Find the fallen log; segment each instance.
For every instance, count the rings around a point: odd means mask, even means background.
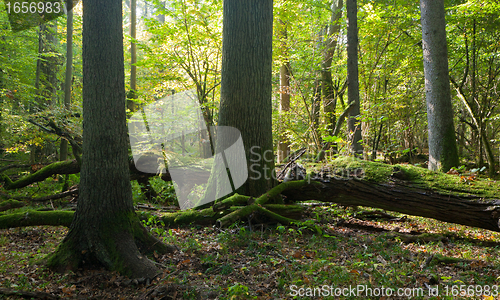
[[[0,173],[1,173],[7,170],[15,168],[30,168],[31,166],[30,164],[26,164],[16,165],[10,164],[12,165],[8,165],[4,167],[0,168]]]
[[[356,168],[353,173],[342,179],[326,179],[322,177],[309,177],[305,180],[282,183],[260,197],[254,198],[242,195],[234,195],[216,204],[212,207],[201,210],[191,210],[165,214],[162,218],[164,223],[171,226],[175,225],[195,223],[208,224],[218,223],[222,227],[240,220],[245,220],[254,213],[267,215],[271,219],[287,224],[299,219],[300,215],[292,217],[288,216],[289,212],[297,209],[285,204],[277,211],[267,202],[272,199],[276,200],[280,194],[285,196],[287,203],[312,200],[335,203],[348,206],[363,206],[376,208],[435,219],[441,221],[475,227],[500,232],[499,222],[500,216],[500,200],[484,200],[478,197],[464,196],[412,186],[412,182],[399,179],[412,176],[400,176],[398,172],[393,173],[392,177],[379,182],[374,182],[357,178],[363,178]],[[156,176],[153,174],[144,174],[135,170],[137,176]],[[32,224],[36,225],[53,225],[51,224]],[[167,173],[165,179],[171,178]]]
[[[29,210],[23,212],[4,215],[0,216],[0,229],[14,228],[18,227],[35,226],[49,225],[50,226],[62,226],[69,227],[72,221],[74,212],[72,211],[39,211]]]
[[[232,206],[231,208],[220,210],[215,209],[211,207],[200,210],[191,210],[168,213],[165,213],[160,216],[155,216],[146,212],[138,212],[139,218],[146,221],[153,217],[162,222],[167,227],[192,224],[205,225],[212,225],[216,224],[226,216],[232,212],[239,210],[242,207],[236,206]],[[291,220],[294,222],[300,219],[305,208],[305,206],[297,205],[267,204],[255,210],[266,213],[270,212],[282,219],[275,219],[285,224],[289,224]],[[247,214],[242,214],[239,218],[236,218],[232,221],[243,220],[249,215]],[[220,226],[228,225],[228,222],[224,222],[223,224],[219,223]],[[262,211],[260,208],[264,209],[266,211]]]
[[[288,201],[299,201],[316,200],[335,203],[348,206],[365,206],[403,213],[405,214],[430,218],[442,221],[480,228],[500,232],[499,222],[500,216],[500,201],[496,200],[485,201],[479,200],[474,201],[452,194],[444,194],[420,188],[408,187],[408,182],[403,184],[398,181],[383,183],[374,183],[362,180],[352,179],[347,180],[313,181],[309,184],[305,184],[297,188],[286,190],[282,194],[286,196]]]
[[[22,207],[26,205],[24,202],[13,200],[9,200],[1,202],[0,203],[0,212],[8,210],[14,208],[18,208]]]
[[[4,188],[8,190],[12,189],[16,189],[25,187],[33,183],[42,181],[51,176],[58,174],[73,174],[78,173],[80,168],[76,160],[71,161],[69,159],[68,161],[56,162],[44,167],[36,172],[27,176],[21,178],[13,182],[8,176],[4,174],[0,174],[0,177],[4,183]]]
[[[76,187],[61,193],[40,197],[34,198],[23,196],[13,196],[6,193],[4,193],[0,191],[0,197],[3,197],[7,199],[19,200],[23,201],[34,202],[43,202],[63,198],[67,196],[77,196],[79,191],[77,187]]]
[[[80,167],[77,160],[68,160],[66,161],[56,162],[46,166],[34,173],[21,178],[13,182],[7,175],[0,173],[0,182],[3,181],[5,190],[17,189],[22,188],[34,183],[43,181],[47,178],[57,174],[76,174],[80,172]],[[131,157],[129,160],[130,180],[142,180],[143,182],[149,178],[158,175],[150,173],[145,173],[138,171]],[[167,172],[161,175],[162,180],[167,181],[171,181],[171,177],[167,170]]]
[[[19,227],[48,225],[53,226],[61,226],[70,227],[74,212],[72,211],[36,211],[30,210],[24,212],[0,215],[0,229],[14,228]],[[147,221],[153,218],[162,222],[167,226],[174,226],[194,224],[205,225],[211,225],[216,224],[218,220],[235,210],[236,208],[219,211],[214,211],[211,207],[201,210],[193,210],[181,211],[173,213],[166,213],[159,216],[153,215],[147,212],[137,212],[138,216],[141,220]],[[299,205],[266,204],[258,209],[260,211],[265,210],[267,214],[270,212],[278,216],[277,220],[289,225],[289,221],[297,221],[301,216],[306,207]]]

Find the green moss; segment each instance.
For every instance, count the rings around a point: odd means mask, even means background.
[[[30,226],[39,226],[43,225],[58,226],[64,226],[69,227],[73,219],[74,212],[70,211],[40,211],[28,210],[23,212],[17,213],[8,214],[0,216],[0,229],[1,229]]]
[[[446,256],[440,255],[442,254],[438,254],[433,257],[431,262],[430,265],[445,264],[452,264],[463,263],[467,261],[467,260],[459,258],[452,257]]]
[[[12,200],[8,200],[1,202],[0,203],[0,211],[3,211],[11,209],[18,208],[22,207],[26,205],[25,203],[20,201],[14,200],[10,199]]]
[[[445,135],[444,140],[442,144],[445,148],[442,152],[441,163],[441,168],[439,171],[446,173],[453,167],[458,167],[459,161],[458,152],[456,142],[456,138],[454,126],[450,126],[447,131]]]
[[[340,157],[334,160],[329,161],[325,164],[318,164],[310,165],[316,172],[320,170],[322,166],[330,169],[330,171],[342,176],[342,172],[345,172],[351,170],[361,169],[364,171],[364,175],[363,179],[368,181],[375,182],[385,182],[389,178],[393,171],[393,166],[381,163],[362,160],[354,157]]]
[[[500,182],[485,178],[468,179],[469,175],[458,176],[444,173],[431,171],[427,169],[407,164],[391,165],[381,163],[362,160],[352,157],[342,157],[329,162],[327,165],[323,164],[324,167],[329,167],[332,172],[346,170],[353,170],[361,168],[364,172],[363,180],[382,183],[392,180],[391,175],[394,171],[394,168],[399,168],[403,173],[408,186],[412,186],[427,189],[432,189],[442,193],[451,193],[459,195],[477,195],[486,198],[500,198]],[[308,170],[313,170],[317,172],[321,169],[321,165],[315,164],[311,164],[307,166]]]
[[[478,177],[474,179],[469,174],[465,173],[462,175],[455,175],[431,171],[427,169],[417,167],[410,165],[399,165],[397,166],[410,176],[410,184],[424,188],[433,189],[442,193],[451,193],[459,195],[475,195],[487,198],[498,198],[500,195],[500,183],[491,179]]]
[[[63,161],[50,164],[51,165],[46,166],[34,173],[19,179],[14,182],[7,176],[3,174],[0,175],[2,180],[5,182],[5,189],[16,189],[24,187],[30,184],[35,182],[42,181],[47,178],[53,175],[58,173],[62,174],[73,173],[77,172],[77,164],[73,161]]]
[[[53,270],[61,273],[65,272],[69,270],[74,270],[78,269],[81,259],[78,251],[74,251],[70,246],[68,240],[64,240],[57,248],[54,252],[46,256],[42,261],[47,267]]]
[[[113,218],[100,225],[105,229],[100,231],[99,237],[103,247],[101,255],[99,255],[99,261],[104,264],[109,270],[116,271],[123,275],[128,276],[132,275],[131,272],[123,258],[122,254],[117,249],[117,236],[122,236],[130,234],[131,237],[134,237],[134,231],[135,227],[132,223],[136,222],[140,222],[134,211],[129,211],[115,214]]]

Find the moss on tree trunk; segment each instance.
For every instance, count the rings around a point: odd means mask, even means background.
[[[58,271],[74,270],[84,265],[93,265],[102,266],[109,270],[114,270],[134,278],[154,278],[159,272],[153,262],[144,256],[145,252],[141,252],[138,246],[143,246],[149,251],[156,250],[165,253],[168,249],[142,229],[142,225],[134,211],[128,159],[128,142],[126,122],[122,19],[122,3],[118,0],[109,0],[105,2],[97,0],[84,0],[85,13],[83,17],[83,79],[85,83],[83,87],[83,153],[81,166],[80,187],[78,205],[68,234],[55,252],[47,257],[47,266]]]

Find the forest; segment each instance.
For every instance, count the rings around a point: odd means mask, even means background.
[[[0,0],[0,281],[0,299],[498,299],[500,280],[500,2],[491,0],[110,0]]]

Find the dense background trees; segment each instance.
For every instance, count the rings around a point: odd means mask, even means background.
[[[347,108],[347,25],[344,1],[305,0],[283,1],[274,2],[273,89],[273,148],[277,150],[279,137],[288,144],[292,152],[305,146],[312,154],[329,148],[329,153],[348,154],[350,147],[349,129],[342,122],[335,135],[333,129]],[[405,160],[414,163],[424,163],[426,159],[416,159],[416,153],[428,154],[427,130],[419,5],[401,0],[383,1],[357,1],[359,37],[359,78],[360,120],[364,157],[392,162]],[[135,103],[140,106],[177,91],[192,88],[196,90],[206,123],[216,126],[220,97],[222,34],[222,1],[181,0],[171,1],[137,1],[136,38],[126,36],[125,50],[137,44],[137,72],[132,72],[126,63],[126,74],[137,74],[137,79],[127,77],[125,82],[136,82]],[[445,1],[452,105],[460,164],[488,165],[490,175],[494,175],[498,167],[498,70],[497,42],[498,5],[484,1]],[[57,64],[63,64],[65,53],[65,17],[50,22],[56,44],[51,50],[39,53],[39,41],[47,37],[36,28],[12,33],[6,14],[2,14],[1,64],[0,81],[2,108],[0,129],[3,150],[16,151],[37,145],[33,151],[44,152],[44,157],[55,153],[54,140],[26,121],[29,109],[38,106],[41,96],[33,97],[43,81],[37,81],[37,62],[52,63],[50,58],[57,58]],[[82,73],[81,68],[81,7],[75,8],[74,71],[72,78],[73,111],[78,111],[81,104]],[[55,98],[50,107],[51,114],[58,113],[63,101],[64,66],[56,69],[57,80]],[[129,33],[132,26],[131,1],[124,1],[124,32]],[[81,122],[77,117],[64,123],[77,133]],[[282,96],[289,97],[289,108],[279,109]],[[130,61],[130,51],[125,51],[125,60]],[[42,110],[37,117],[46,114],[50,110]],[[333,147],[323,148],[328,141]]]
[[[247,157],[249,180],[240,191],[208,208],[163,214],[159,220],[143,213],[143,221],[171,225],[204,222],[227,226],[241,219],[251,223],[253,218],[264,217],[320,232],[313,220],[297,220],[306,207],[289,202],[312,199],[346,205],[365,205],[498,231],[499,208],[496,202],[476,201],[417,189],[415,185],[435,188],[434,181],[447,192],[482,193],[481,198],[493,198],[497,192],[487,180],[471,184],[488,165],[489,175],[495,178],[498,167],[498,78],[500,74],[498,51],[499,6],[485,1],[448,1],[439,3],[440,37],[426,27],[427,7],[405,0],[360,1],[294,0],[260,1],[234,0],[108,1],[84,0],[82,42],[82,10],[74,8],[74,38],[71,42],[71,16],[18,32],[12,31],[4,12],[0,17],[0,161],[19,159],[30,164],[0,166],[1,197],[30,201],[46,201],[79,193],[77,210],[69,233],[48,264],[58,270],[75,269],[86,260],[135,277],[152,277],[159,272],[151,261],[142,256],[138,246],[157,251],[155,256],[171,250],[146,233],[134,211],[138,208],[157,209],[138,202],[146,199],[176,207],[170,174],[146,174],[139,172],[130,159],[127,163],[126,108],[146,118],[144,107],[163,97],[191,89],[195,91],[205,125],[234,126],[241,131]],[[68,225],[73,212],[23,212],[1,219],[4,227],[40,224]],[[186,139],[183,131],[177,145],[182,153],[175,153],[165,143],[159,161],[190,159],[194,148],[205,143],[223,140],[202,131],[198,140]],[[289,151],[303,158],[302,162],[324,162],[327,167],[343,166],[341,175],[324,168],[307,180],[295,181],[290,177],[305,178],[303,168],[286,157]],[[404,165],[396,167],[349,158],[356,153],[365,160],[408,163],[425,167],[455,174],[469,169],[467,176],[454,177]],[[279,150],[277,163],[286,163],[283,184],[273,188],[274,155]],[[74,160],[45,165],[67,152],[56,147],[61,139],[68,140]],[[44,179],[53,187],[70,191],[38,199],[49,191],[43,186],[36,191],[33,184]],[[437,37],[441,51],[449,43],[450,55],[426,53],[434,44],[425,37]],[[184,117],[173,104],[160,114],[179,119]],[[34,175],[10,173],[10,169],[30,168]],[[192,184],[189,188],[202,195],[206,186]],[[29,195],[17,189],[31,185]],[[446,109],[434,109],[437,103],[446,103]],[[208,158],[212,149],[205,149],[203,158]],[[459,147],[443,146],[442,140]],[[2,207],[25,204],[9,202]],[[55,217],[44,221],[43,215]],[[64,54],[67,66],[62,67]]]

